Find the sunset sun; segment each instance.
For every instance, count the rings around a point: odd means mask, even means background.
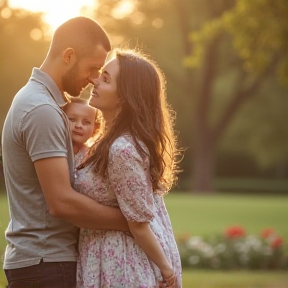
[[[70,18],[78,16],[82,16],[93,17],[93,11],[97,6],[97,0],[51,0],[47,1],[33,0],[9,0],[9,6],[12,8],[21,8],[33,12],[44,12],[43,21],[49,24],[52,34],[58,26]],[[134,5],[134,1],[130,0],[119,0],[115,8],[111,13],[113,17],[118,19],[126,16],[133,12]]]
[[[34,12],[44,12],[43,21],[50,25],[52,32],[61,24],[70,18],[78,16],[90,16],[88,12],[92,12],[93,8],[94,8],[97,1],[93,0],[75,0],[71,1],[67,0],[51,0],[47,1],[31,0],[9,0],[9,6],[12,8],[20,8]]]

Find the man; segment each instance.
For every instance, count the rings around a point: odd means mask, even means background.
[[[70,288],[75,287],[76,279],[76,246],[78,235],[78,227],[101,229],[128,230],[127,223],[119,209],[100,205],[89,198],[75,191],[72,187],[74,175],[73,151],[68,120],[61,108],[66,102],[64,92],[68,93],[73,96],[78,96],[82,89],[98,77],[99,72],[105,61],[107,54],[111,48],[109,40],[105,32],[94,20],[83,17],[76,17],[62,24],[55,32],[46,58],[40,68],[34,68],[31,77],[26,85],[16,94],[4,123],[2,140],[4,172],[11,219],[6,232],[7,245],[4,262],[4,267],[9,287]]]

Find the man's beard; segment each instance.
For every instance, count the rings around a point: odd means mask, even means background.
[[[75,65],[62,76],[62,83],[63,91],[67,92],[69,95],[74,96],[79,96],[82,87],[79,88],[77,85],[79,81],[77,81],[79,77],[78,74],[78,66],[76,62]]]

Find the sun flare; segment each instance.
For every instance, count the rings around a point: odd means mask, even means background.
[[[51,32],[54,32],[57,27],[64,22],[70,18],[78,16],[89,16],[89,10],[91,13],[95,5],[96,0],[51,0],[47,1],[35,0],[9,0],[9,6],[12,8],[20,8],[34,12],[44,12],[43,21],[46,22],[51,28]],[[82,8],[86,7],[86,9]]]

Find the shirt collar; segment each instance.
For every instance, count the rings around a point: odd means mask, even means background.
[[[32,71],[32,76],[31,74],[30,80],[32,80],[42,84],[45,86],[53,98],[60,107],[63,107],[67,102],[67,98],[64,93],[64,92],[61,91],[54,81],[49,75],[38,68],[34,67]]]

